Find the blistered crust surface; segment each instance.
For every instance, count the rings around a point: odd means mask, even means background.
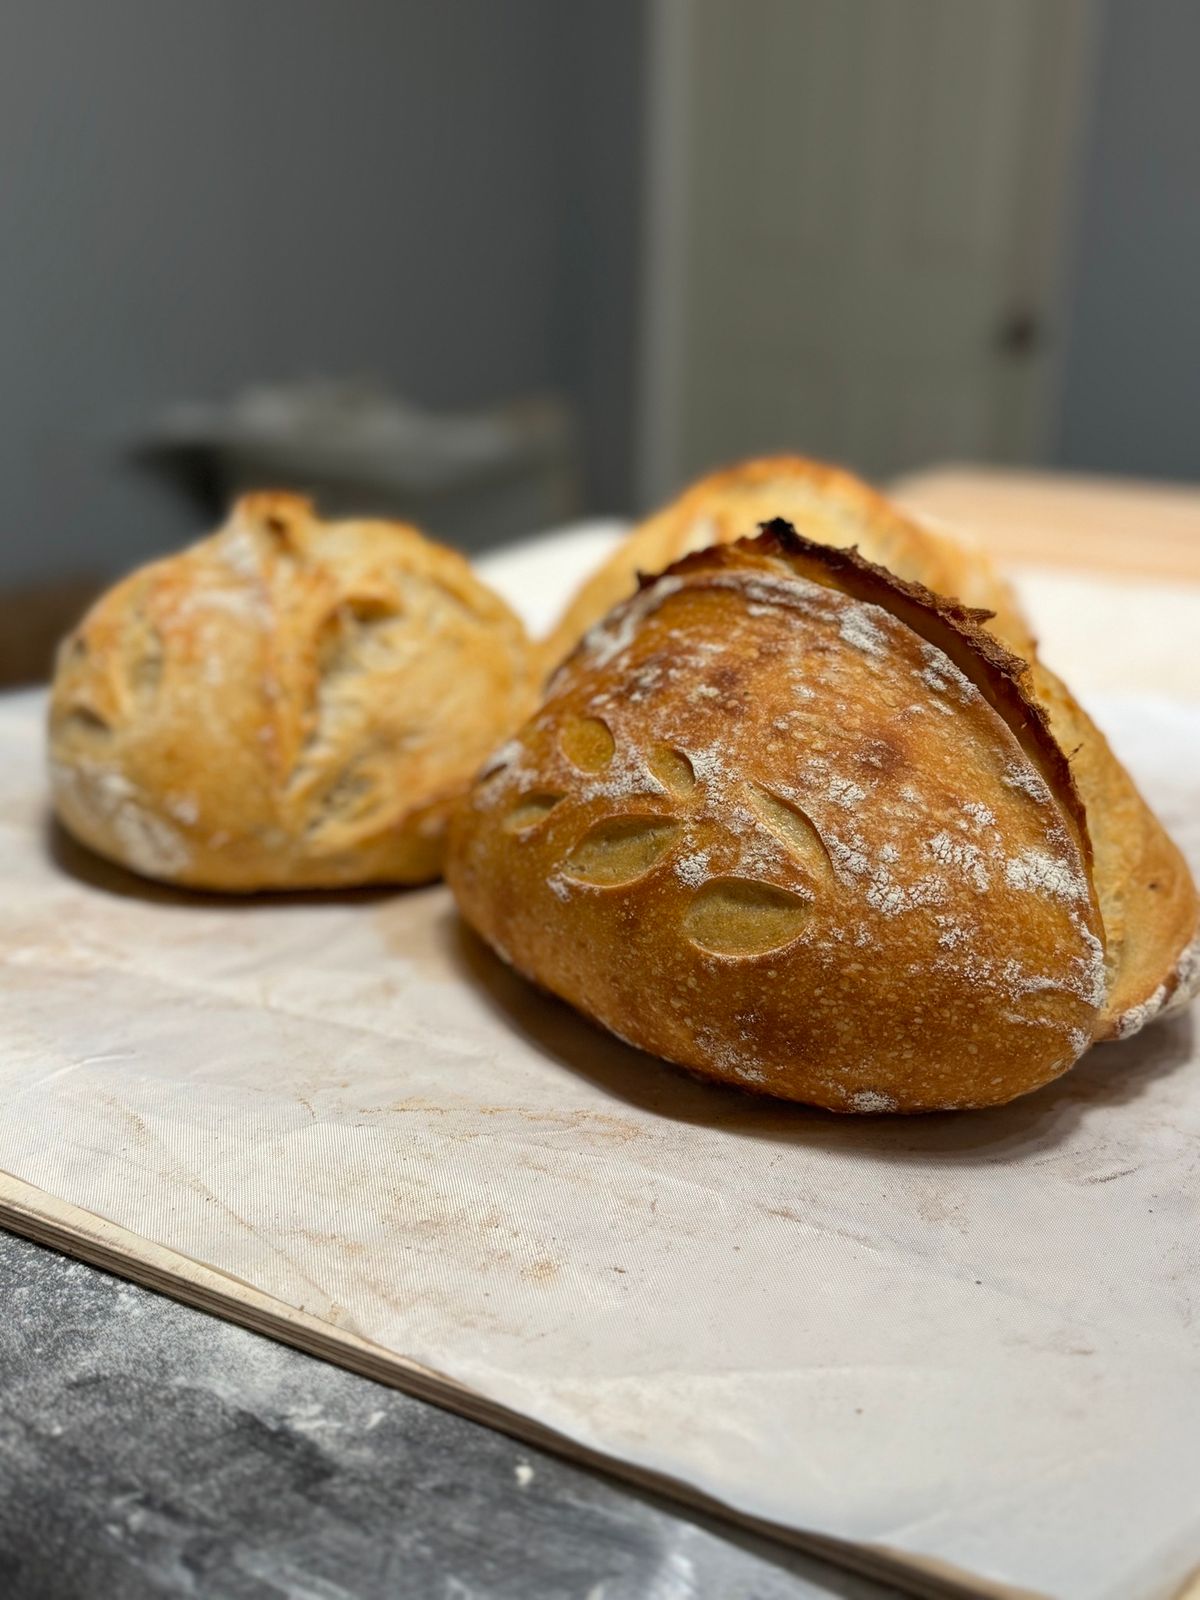
[[[445,811],[500,734],[527,715],[535,695],[527,643],[519,622],[458,556],[402,525],[377,522],[321,523],[302,499],[264,494],[245,498],[218,534],[130,576],[102,598],[61,648],[50,713],[51,780],[56,808],[67,827],[89,846],[139,873],[192,886],[237,890],[428,879],[440,870]]]
[[[1004,1102],[1065,1070],[1088,1045],[1105,987],[1099,920],[1069,817],[1003,720],[950,659],[883,609],[797,576],[781,557],[727,551],[663,577],[613,614],[556,675],[545,707],[487,766],[457,824],[449,875],[466,915],[512,964],[638,1046],[694,1069],[749,1087],[844,1110],[926,1109]]]

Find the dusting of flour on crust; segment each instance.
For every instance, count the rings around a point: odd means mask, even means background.
[[[840,637],[868,655],[879,658],[886,654],[886,639],[874,616],[884,617],[888,615],[880,608],[860,602],[849,605],[839,624]]]
[[[676,875],[686,884],[692,887],[699,887],[709,875],[709,855],[707,851],[696,851],[678,859],[675,864]]]
[[[1017,857],[1010,858],[1005,865],[1005,878],[1010,887],[1031,892],[1043,892],[1053,897],[1068,901],[1087,899],[1087,885],[1068,860],[1031,847]]]
[[[78,805],[105,818],[119,842],[125,863],[133,870],[150,877],[169,879],[177,877],[188,865],[191,857],[188,845],[172,826],[141,803],[132,784],[119,772],[95,763],[80,763],[74,768],[55,761],[51,766],[55,789],[63,793],[73,791]]]
[[[945,653],[927,641],[921,641],[921,654],[924,665],[916,674],[926,686],[936,693],[943,693],[952,687],[960,702],[967,704],[978,698],[978,692],[970,681]]]
[[[1004,771],[1002,779],[1005,785],[1024,793],[1040,804],[1049,804],[1052,799],[1051,793],[1045,782],[1030,765],[1014,763]]]
[[[1167,986],[1163,983],[1144,1002],[1125,1011],[1118,1020],[1116,1026],[1116,1038],[1122,1040],[1129,1038],[1136,1034],[1163,1010],[1167,996]]]
[[[825,796],[833,803],[843,809],[851,810],[858,806],[866,797],[866,791],[850,780],[837,776],[830,776]]]
[[[588,631],[581,644],[591,666],[599,668],[606,666],[630,647],[643,620],[665,600],[683,587],[682,579],[668,576],[660,579],[650,587],[641,591]]]
[[[990,885],[982,851],[975,845],[966,841],[954,839],[943,830],[928,841],[926,847],[940,865],[954,867],[979,892],[986,892]]]
[[[881,1092],[870,1090],[860,1090],[851,1095],[850,1104],[855,1112],[864,1113],[879,1113],[896,1111],[898,1103],[893,1097]]]
[[[1189,1003],[1200,990],[1200,929],[1180,954],[1171,980],[1161,985],[1142,1003],[1125,1011],[1118,1020],[1116,1026],[1116,1038],[1122,1040],[1129,1038],[1160,1016],[1165,1016]]]
[[[518,739],[511,739],[491,754],[483,764],[478,775],[481,780],[519,761],[524,748]]]

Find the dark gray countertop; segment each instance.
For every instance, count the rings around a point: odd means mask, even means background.
[[[884,1600],[894,1592],[630,1488],[466,1420],[0,1232],[0,1594],[7,1600],[117,1600],[185,1596],[241,1600],[379,1600],[408,1597],[466,1600],[784,1600]]]

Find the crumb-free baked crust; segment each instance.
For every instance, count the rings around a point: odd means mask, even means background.
[[[775,524],[758,539],[695,553],[647,584],[592,631],[553,677],[544,706],[487,765],[453,824],[446,873],[466,919],[516,968],[635,1045],[693,1070],[746,1087],[843,1111],[922,1110],[1001,1104],[1063,1073],[1093,1040],[1106,1001],[1103,926],[1092,884],[1084,813],[1066,757],[1029,689],[1023,662],[983,631],[979,617],[850,553],[831,549]]]
[[[70,832],[100,854],[146,876],[206,889],[237,891],[425,881],[440,872],[446,814],[487,751],[531,710],[536,698],[528,641],[519,620],[458,555],[397,522],[319,520],[306,500],[286,493],[259,493],[241,499],[220,532],[126,577],[100,598],[60,649],[50,707],[50,770],[55,810]]]
[[[805,537],[834,547],[851,547],[898,576],[991,613],[980,625],[1030,666],[1027,694],[1044,708],[1058,744],[1069,754],[1076,783],[1088,814],[1096,888],[1107,932],[1107,995],[1098,1037],[1122,1039],[1197,992],[1200,904],[1186,863],[1098,729],[1061,680],[1040,661],[1035,640],[1011,590],[982,551],[945,529],[906,515],[863,482],[843,470],[799,457],[778,456],[751,460],[704,477],[665,508],[638,526],[581,588],[541,651],[546,663],[562,661],[589,628],[636,588],[638,573],[657,573],[690,551],[753,534],[757,525],[777,515],[791,521]]]

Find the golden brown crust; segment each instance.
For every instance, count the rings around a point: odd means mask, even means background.
[[[995,614],[989,629],[1021,657],[1032,654],[1034,640],[1009,587],[981,551],[903,513],[858,478],[841,469],[802,457],[782,455],[749,460],[707,475],[636,528],[581,588],[541,649],[548,667],[563,659],[586,631],[636,588],[638,573],[655,574],[692,551],[754,535],[760,523],[780,516],[813,541],[835,547],[856,546],[865,557],[900,576]]]
[[[758,524],[778,515],[792,521],[806,537],[833,547],[855,546],[871,561],[938,594],[955,597],[964,607],[991,610],[984,630],[1030,664],[1025,691],[1044,710],[1057,745],[1069,755],[1075,782],[1087,813],[1096,888],[1106,923],[1109,996],[1101,1029],[1102,1037],[1126,1037],[1200,982],[1192,955],[1200,919],[1200,906],[1188,867],[1098,730],[1058,679],[1038,660],[1035,641],[1010,589],[980,551],[938,528],[905,515],[851,474],[802,458],[783,456],[753,460],[707,476],[636,529],[580,591],[542,651],[546,662],[559,661],[589,627],[636,587],[638,571],[654,575],[690,550],[750,535]]]
[[[516,967],[636,1045],[718,1079],[839,1110],[916,1110],[1001,1103],[1063,1072],[1090,1042],[1104,997],[1102,928],[1079,839],[1074,788],[1046,723],[1029,700],[1020,663],[981,633],[978,619],[871,565],[780,530],[685,560],[615,611],[555,675],[546,704],[483,773],[454,822],[446,872],[466,918]]]
[[[1193,952],[1200,923],[1200,902],[1187,863],[1094,723],[1055,674],[1036,660],[1030,674],[1033,692],[1045,709],[1055,734],[1069,754],[1077,785],[1085,800],[1092,848],[1094,880],[1106,931],[1108,975],[1106,1003],[1096,1037],[1125,1038],[1196,992],[1198,977]]]
[[[49,711],[54,804],[67,829],[98,852],[145,875],[206,889],[237,891],[429,880],[439,873],[447,812],[486,753],[536,702],[528,643],[518,620],[460,556],[401,524],[373,521],[322,523],[303,498],[262,492],[242,499],[218,534],[130,575],[99,600],[61,649]]]
[[[835,588],[854,599],[883,608],[948,657],[1003,718],[1029,758],[1065,808],[1074,841],[1090,870],[1091,850],[1085,810],[1068,758],[1053,733],[1049,713],[1037,698],[1029,665],[984,628],[994,614],[934,592],[923,583],[901,578],[881,564],[869,560],[856,549],[827,547],[803,536],[784,519],[775,518],[763,524],[758,538],[737,541],[739,548],[784,556],[794,572],[822,586]],[[721,546],[687,556],[667,570],[676,575],[724,564]],[[638,587],[647,588],[656,580],[643,576]]]

